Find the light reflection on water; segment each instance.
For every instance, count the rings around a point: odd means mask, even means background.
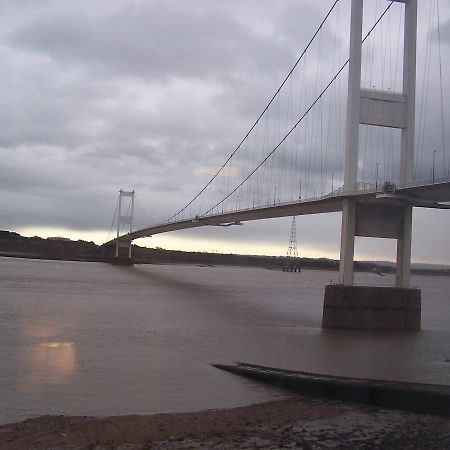
[[[69,376],[75,372],[76,368],[76,357],[74,344],[71,342],[52,342],[38,344],[33,347],[31,356],[26,352],[21,353],[19,349],[19,364],[24,369],[17,373],[16,388],[16,394],[21,397],[33,397],[40,398],[42,391],[57,385],[61,385],[69,382]],[[39,402],[40,406],[43,403]]]
[[[30,363],[30,369],[21,375],[25,376],[23,379],[19,378],[19,384],[59,384],[63,382],[76,371],[76,360],[75,347],[73,342],[45,342],[35,345]]]
[[[301,274],[249,268],[182,266],[140,266],[125,268],[93,263],[38,261],[0,258],[0,421],[7,422],[38,414],[102,415],[165,412],[228,407],[280,398],[285,393],[219,371],[210,366],[209,362],[230,362],[235,360],[301,370],[343,375],[450,384],[450,331],[449,277],[413,276],[413,283],[423,289],[422,332],[387,332],[324,330],[320,329],[324,286],[338,277],[334,272],[304,270]],[[373,274],[357,274],[357,283],[393,285],[393,276],[379,277]]]

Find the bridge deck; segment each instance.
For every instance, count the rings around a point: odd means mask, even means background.
[[[385,193],[380,189],[370,189],[351,194],[347,194],[337,191],[322,197],[254,208],[221,213],[151,226],[120,236],[120,240],[129,241],[162,233],[205,226],[223,226],[237,222],[242,222],[263,219],[336,212],[341,211],[344,200],[348,198],[354,198],[360,203],[368,204],[414,206],[431,208],[450,209],[450,205],[443,204],[450,201],[450,180],[431,183],[417,183],[411,186],[397,188],[394,193]],[[117,240],[113,239],[105,244],[111,244]]]

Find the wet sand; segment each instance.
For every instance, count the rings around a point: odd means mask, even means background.
[[[19,423],[0,426],[0,446],[1,450],[50,449],[187,449],[206,448],[210,449],[291,448],[328,448],[433,449],[450,448],[450,417],[423,415],[345,403],[309,399],[295,396],[290,399],[225,410],[211,410],[188,413],[160,414],[149,416],[122,416],[102,418],[59,416],[44,416]]]

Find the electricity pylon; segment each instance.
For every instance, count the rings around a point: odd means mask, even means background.
[[[292,216],[292,222],[290,239],[288,248],[286,257],[293,257],[298,258],[297,242],[296,235],[296,216]]]

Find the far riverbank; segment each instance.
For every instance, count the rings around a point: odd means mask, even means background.
[[[158,248],[149,248],[133,245],[132,252],[135,264],[189,264],[219,266],[258,267],[276,270],[282,270],[285,266],[334,271],[339,270],[339,261],[327,258],[291,258],[271,256],[251,255],[225,254],[202,252],[187,252]],[[44,239],[37,236],[29,238],[13,232],[0,230],[0,256],[17,258],[70,261],[104,262],[109,263],[113,260],[114,249],[110,247],[99,246],[94,243],[80,240],[74,241],[64,238],[54,238]],[[378,274],[391,274],[395,272],[394,264],[384,261],[355,261],[355,271],[362,272],[374,272]],[[413,265],[412,273],[419,275],[429,275],[450,276],[450,268],[438,268]]]

